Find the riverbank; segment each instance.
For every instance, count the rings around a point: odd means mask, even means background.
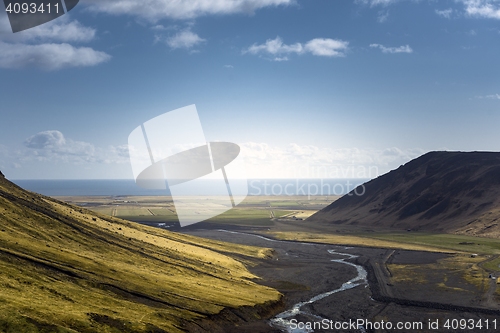
[[[187,232],[191,234],[221,240],[230,240],[236,243],[249,244],[259,244],[274,248],[275,252],[272,260],[261,260],[257,266],[249,268],[252,273],[262,278],[259,283],[276,289],[285,295],[283,301],[285,309],[289,309],[298,303],[308,301],[315,296],[341,288],[344,283],[357,276],[357,270],[355,266],[337,262],[331,260],[344,260],[347,256],[327,252],[332,249],[338,252],[351,253],[353,249],[339,246],[268,240],[262,237],[240,233],[231,233],[212,230],[198,230]],[[370,303],[371,292],[365,283],[357,287],[337,293],[333,297],[329,296],[301,307],[301,313],[294,318],[298,321],[315,321],[320,317],[335,320],[342,320],[342,318],[366,318],[371,316],[379,310]],[[283,332],[279,327],[272,327],[269,321],[273,316],[269,315],[268,319],[239,324],[238,332],[248,333],[259,332]],[[384,250],[371,249],[373,255],[382,254]],[[234,332],[234,326],[228,325],[226,332]]]
[[[345,259],[345,256],[328,253],[328,250],[359,256],[349,261],[361,265],[368,270],[368,284],[361,284],[353,288],[339,292],[302,307],[303,312],[294,317],[297,324],[293,332],[308,332],[300,329],[300,322],[304,325],[326,319],[335,323],[343,323],[360,320],[367,321],[367,324],[385,322],[422,324],[422,329],[409,329],[408,332],[450,332],[443,326],[447,320],[472,320],[476,323],[487,320],[491,322],[499,316],[494,312],[483,311],[472,306],[457,306],[447,303],[446,293],[438,295],[443,302],[421,302],[403,298],[404,290],[399,290],[396,296],[384,293],[384,290],[391,290],[390,280],[377,279],[374,268],[387,260],[387,249],[363,248],[273,240],[253,235],[245,235],[243,229],[236,233],[221,232],[216,230],[191,230],[185,232],[198,236],[244,244],[271,247],[275,249],[273,260],[259,261],[258,265],[250,268],[251,272],[262,278],[259,283],[275,288],[285,295],[283,299],[284,309],[291,309],[297,303],[307,301],[320,294],[341,288],[343,284],[355,277],[358,273],[355,267],[331,261],[335,259]],[[275,313],[266,318],[247,322],[241,320],[238,324],[238,332],[248,333],[259,332],[283,332],[280,328],[270,326],[270,319],[280,312],[277,308]],[[418,258],[418,262],[434,262],[446,255],[425,252],[405,251],[411,253],[413,258]],[[425,330],[426,325],[438,321],[440,329]],[[234,332],[235,326],[230,323],[222,330],[226,332]],[[318,328],[313,332],[331,332],[336,330]],[[361,332],[357,329],[342,329],[341,332]],[[487,332],[495,332],[491,327],[480,331]],[[414,287],[426,290],[426,284]],[[367,327],[366,332],[375,331]],[[431,287],[425,293],[432,293]],[[436,303],[443,306],[433,306]],[[386,289],[379,287],[385,285]],[[378,330],[389,332],[390,330]]]

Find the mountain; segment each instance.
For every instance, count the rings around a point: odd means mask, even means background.
[[[310,217],[308,221],[347,227],[360,226],[373,228],[454,233],[492,237],[500,236],[499,220],[500,216],[500,153],[492,152],[430,152],[405,164],[394,170],[364,184],[364,188],[358,188],[356,192],[365,194],[357,196],[354,191],[344,196]]]
[[[246,314],[254,318],[281,299],[281,294],[275,290],[255,283],[256,276],[249,272],[242,262],[251,263],[259,258],[270,256],[270,249],[239,245],[215,241],[169,232],[98,214],[51,198],[25,191],[0,175],[0,332],[181,332],[187,330],[218,331],[212,319],[243,318]]]

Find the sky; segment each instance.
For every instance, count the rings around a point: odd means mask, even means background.
[[[0,14],[0,169],[9,179],[129,179],[133,177],[128,155],[128,136],[139,125],[166,112],[195,104],[207,141],[225,141],[239,144],[249,178],[373,178],[427,152],[436,150],[483,151],[500,151],[500,0],[238,0],[148,0],[83,0],[69,13],[35,28],[13,34],[3,7]]]

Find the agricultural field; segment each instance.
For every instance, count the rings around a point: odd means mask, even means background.
[[[359,236],[382,240],[408,244],[412,244],[422,246],[428,246],[434,248],[439,248],[445,250],[468,253],[487,254],[500,254],[500,240],[498,239],[473,237],[469,236],[449,234],[436,234],[412,232],[405,233],[381,233],[359,234]]]
[[[269,227],[274,225],[274,221],[280,219],[291,219],[304,220],[337,198],[333,196],[249,196],[236,207],[210,219],[206,222],[225,225],[252,226]],[[178,221],[174,204],[171,197],[152,197],[148,196],[140,197],[132,197],[57,197],[61,200],[87,208],[102,214],[113,216],[132,221],[154,225],[163,223],[172,224]],[[200,202],[205,202],[208,198],[200,198]]]
[[[401,249],[418,251],[437,252],[447,252],[441,248],[425,245],[412,244],[398,241],[376,239],[374,238],[357,235],[351,235],[347,234],[341,235],[332,233],[318,232],[310,231],[312,232],[305,232],[301,231],[297,232],[283,231],[267,231],[266,235],[272,236],[278,239],[283,240],[320,243],[340,245],[357,246],[393,249]]]
[[[500,270],[500,257],[494,257],[496,258],[491,258],[491,259],[487,261],[482,264],[483,267],[492,271],[499,270]]]

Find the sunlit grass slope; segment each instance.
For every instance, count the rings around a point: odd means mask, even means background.
[[[254,305],[277,300],[282,296],[275,290],[256,284],[251,280],[256,279],[241,262],[251,263],[252,258],[262,258],[271,254],[268,249],[218,242],[156,229],[95,213],[23,190],[0,176],[0,332],[179,332],[188,323],[218,313],[223,309]]]
[[[470,253],[494,255],[500,254],[500,240],[496,239],[460,235],[444,234],[437,234],[409,232],[405,233],[371,233],[357,232],[342,234],[329,233],[322,231],[301,232],[266,232],[278,239],[286,240],[316,242],[321,243],[382,248],[412,250],[419,251],[457,253]]]

